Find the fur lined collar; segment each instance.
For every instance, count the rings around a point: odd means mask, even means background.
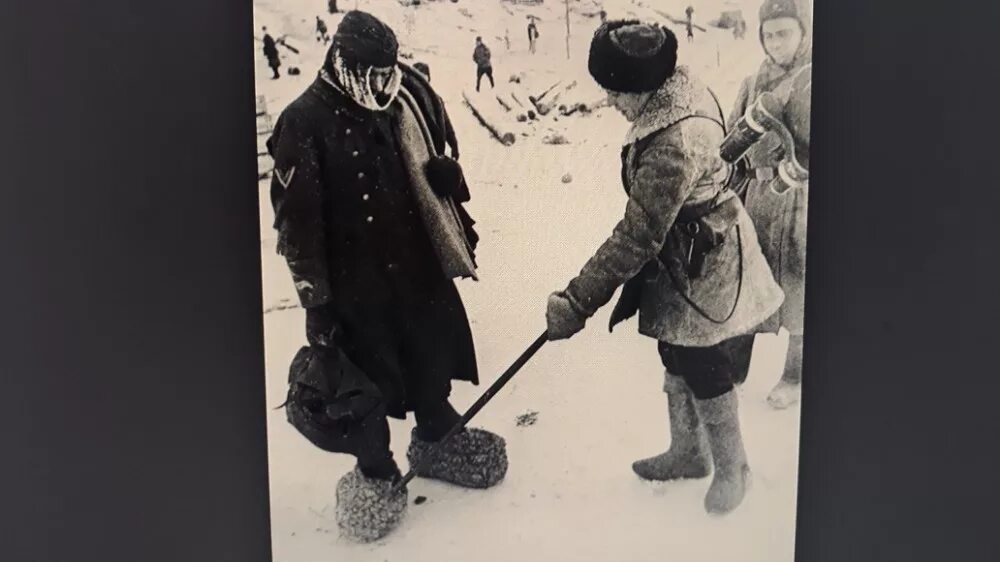
[[[717,122],[724,128],[724,119],[721,108],[710,90],[692,75],[686,66],[679,66],[671,77],[655,92],[645,104],[626,135],[623,145],[628,146],[656,132],[667,128],[688,117],[696,115],[709,118]]]

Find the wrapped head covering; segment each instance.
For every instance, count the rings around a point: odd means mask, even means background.
[[[327,81],[348,95],[361,106],[369,110],[380,111],[389,107],[397,95],[401,81],[401,72],[397,66],[398,42],[394,32],[389,26],[370,14],[355,10],[347,13],[338,26],[331,43],[321,74]],[[372,69],[391,71],[388,83],[383,89],[376,91],[372,80]]]

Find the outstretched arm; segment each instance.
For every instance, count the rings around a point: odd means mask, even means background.
[[[618,287],[636,275],[644,265],[657,255],[665,242],[668,232],[701,173],[692,154],[683,148],[683,142],[665,130],[655,135],[639,156],[635,178],[623,218],[615,227],[611,235],[601,246],[563,293],[575,310],[588,317],[609,301]]]

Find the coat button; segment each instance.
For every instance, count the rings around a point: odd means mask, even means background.
[[[367,194],[363,194],[362,199],[365,201],[369,200],[370,198],[369,194],[365,193]]]
[[[363,179],[365,176],[364,172],[359,172],[357,175],[358,179]]]
[[[355,157],[357,157],[359,154],[360,153],[356,150],[352,152],[352,156]]]
[[[366,219],[367,222],[370,223],[374,220],[372,216],[368,216]]]
[[[345,130],[345,134],[349,135],[351,134],[351,130],[352,129],[348,128]]]

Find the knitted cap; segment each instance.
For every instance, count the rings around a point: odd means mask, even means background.
[[[339,49],[341,55],[347,62],[358,65],[380,68],[392,67],[397,63],[398,41],[392,29],[384,23],[369,13],[355,10],[347,13],[339,24],[332,41],[331,49]]]
[[[677,39],[670,30],[655,24],[642,23],[637,20],[612,20],[604,23],[597,29],[591,43],[588,70],[598,84],[609,91],[634,93],[655,91],[675,72],[677,55]]]

